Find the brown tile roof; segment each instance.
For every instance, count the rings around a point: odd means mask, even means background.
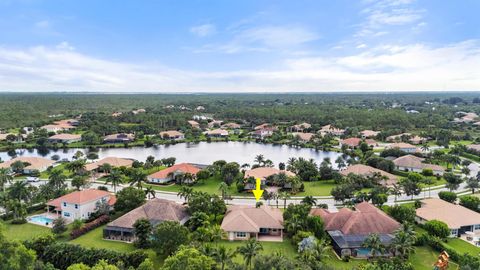
[[[348,208],[343,208],[336,212],[330,212],[324,209],[312,209],[310,213],[312,215],[319,216],[325,221],[325,230],[330,231],[340,231],[346,235],[364,235],[373,233],[384,234],[391,234],[400,227],[399,223],[382,211],[371,204],[364,202],[356,205],[354,211]]]
[[[86,190],[77,191],[73,192],[47,202],[47,205],[56,207],[60,208],[62,203],[65,202],[71,204],[82,204],[97,200],[98,200],[104,197],[109,196],[109,202],[108,200],[109,205],[113,205],[116,201],[116,197],[110,193],[106,191],[95,189],[84,189]]]
[[[471,145],[467,145],[467,149],[478,151],[480,151],[480,144],[469,144]]]
[[[389,179],[387,181],[387,185],[395,184],[398,180],[398,177],[394,175],[384,171],[367,165],[361,164],[356,164],[351,166],[350,166],[345,169],[340,171],[340,174],[346,176],[351,173],[358,175],[361,175],[366,177],[369,176],[373,175],[375,173],[379,173],[383,176],[385,176]],[[383,184],[383,181],[382,183],[379,184]]]
[[[300,140],[307,141],[307,142],[311,140],[311,138],[316,134],[311,133],[307,133],[297,132],[296,133],[292,133],[294,137],[295,136],[299,137]]]
[[[215,129],[213,130],[205,131],[204,134],[209,135],[215,135],[228,136],[229,132],[227,130],[221,129]]]
[[[154,199],[148,201],[143,205],[127,213],[115,220],[107,224],[108,227],[116,227],[127,228],[132,229],[134,224],[138,219],[145,218],[149,220],[153,224],[157,224],[163,221],[176,221],[183,224],[189,219],[189,215],[187,211],[185,206],[176,203],[165,199],[154,198]]]
[[[104,141],[117,141],[121,140],[126,141],[128,140],[133,141],[134,139],[134,135],[132,134],[119,133],[117,134],[111,134],[104,137]]]
[[[250,206],[243,206],[237,205],[235,206],[229,206],[222,222],[221,227],[225,232],[259,232],[261,227],[262,228],[283,229],[283,217],[282,212],[278,209],[265,206],[258,208]]]
[[[241,128],[241,125],[233,122],[228,122],[230,123],[223,124],[222,127],[224,127],[232,129],[237,129]]]
[[[342,144],[345,144],[351,147],[357,147],[363,141],[361,140],[363,139],[359,138],[351,137],[353,138],[349,138],[342,140],[341,141]],[[366,143],[370,146],[374,146],[378,143],[374,140],[372,139],[366,139],[365,142]]]
[[[414,168],[420,169],[429,168],[435,171],[444,171],[443,167],[439,165],[429,164],[423,163],[424,159],[422,158],[411,155],[407,155],[394,159],[393,162],[396,166]]]
[[[282,173],[284,173],[288,176],[295,176],[294,172],[284,170],[280,170],[272,167],[259,167],[257,168],[245,171],[245,178],[254,177],[256,180],[256,178],[265,179],[269,177],[270,176]]]
[[[453,229],[471,225],[480,224],[480,213],[478,213],[462,206],[450,203],[440,199],[432,198],[428,199],[422,200],[422,207],[416,210],[416,215],[421,218],[428,221],[431,220],[439,220],[445,222],[449,228]]]
[[[99,167],[104,164],[109,164],[113,167],[131,167],[133,163],[133,160],[129,159],[113,157],[107,157],[98,161],[84,165],[87,171],[91,171],[98,168]]]
[[[200,125],[198,122],[191,120],[188,121],[188,123],[192,126],[190,127],[198,128]]]
[[[61,133],[59,134],[54,135],[50,137],[49,138],[49,139],[54,140],[79,140],[81,139],[81,135],[79,134],[73,134]]]
[[[198,167],[192,164],[188,163],[179,163],[163,170],[154,173],[148,176],[148,178],[163,179],[167,178],[168,177],[170,173],[179,172],[186,173],[190,173],[196,175],[201,169]]]
[[[162,137],[164,137],[166,134],[169,138],[173,137],[177,137],[185,135],[181,132],[174,130],[169,130],[167,131],[163,131],[158,134]]]
[[[25,169],[30,170],[41,170],[53,165],[56,162],[49,159],[38,157],[16,157],[16,158],[0,163],[0,168],[8,168],[14,163],[17,161],[20,161],[24,163],[28,163],[31,165],[26,166]]]
[[[368,130],[364,130],[360,132],[362,136],[369,137],[373,137],[377,136],[380,132],[378,131]]]
[[[388,148],[398,148],[402,149],[407,148],[415,148],[417,147],[413,145],[408,143],[401,142],[399,143],[394,143],[388,146]]]

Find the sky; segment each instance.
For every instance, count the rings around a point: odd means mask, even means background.
[[[169,0],[159,1],[137,0],[89,0],[75,1],[53,0],[0,0],[0,91],[152,92],[311,92],[366,91],[480,91],[480,0],[443,1],[431,0],[270,0]]]

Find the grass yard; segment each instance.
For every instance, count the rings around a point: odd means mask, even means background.
[[[134,251],[135,247],[131,244],[117,241],[103,240],[103,228],[106,226],[102,226],[95,229],[69,242],[77,244],[87,247],[91,247],[108,249],[117,251],[122,252],[127,252]]]
[[[41,235],[50,233],[50,228],[38,225],[28,223],[22,224],[17,224],[3,223],[5,226],[5,235],[7,239],[12,240],[17,240],[22,241],[32,239]]]
[[[333,180],[329,180],[327,181],[321,181],[307,182],[303,182],[304,184],[305,191],[301,192],[294,196],[330,196],[331,191],[336,185]]]
[[[463,254],[467,253],[474,256],[479,256],[480,252],[480,248],[471,244],[466,242],[466,241],[456,238],[454,239],[450,239],[444,244],[459,252]]]
[[[436,261],[438,257],[439,253],[435,251],[431,248],[426,246],[422,246],[420,247],[416,247],[415,249],[415,253],[411,255],[411,256],[409,260],[412,264],[416,270],[429,270],[433,269],[433,265]],[[449,268],[447,269],[458,269],[458,265],[452,262],[451,261]]]
[[[216,194],[220,195],[220,191],[218,190],[220,183],[220,181],[214,177],[211,177],[201,183],[196,183],[195,185],[191,186],[194,190],[199,191],[206,192],[210,194]],[[148,184],[145,186],[150,186],[157,190],[165,191],[170,192],[179,192],[182,186],[180,185],[175,184],[165,185],[158,185]],[[231,188],[231,192],[233,192],[235,187],[232,184]],[[236,189],[235,192],[236,194]]]

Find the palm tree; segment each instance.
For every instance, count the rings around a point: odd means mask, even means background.
[[[265,159],[263,155],[261,154],[260,154],[256,156],[254,160],[254,162],[256,162],[258,166],[262,166],[261,167],[264,165]]]
[[[136,170],[133,170],[130,176],[131,180],[130,181],[130,186],[132,186],[136,185],[138,189],[142,189],[142,187],[143,183],[147,181],[147,174],[143,172],[143,171],[139,169],[134,169]]]
[[[402,195],[402,190],[401,186],[397,185],[398,184],[393,184],[391,189],[390,190],[392,195],[394,195],[394,202],[398,201],[397,200],[397,197]]]
[[[184,186],[183,185],[180,189],[180,190],[177,195],[178,197],[186,199],[185,200],[185,202],[188,202],[189,199],[193,193],[193,188]]]
[[[61,170],[54,170],[52,171],[51,171],[48,184],[56,190],[60,190],[61,189],[65,186],[65,182],[67,177],[63,174]]]
[[[80,171],[85,170],[86,161],[82,159],[78,160],[76,160],[69,163],[65,166],[68,170],[74,173],[78,173]]]
[[[22,201],[27,202],[29,201],[32,195],[29,190],[28,187],[28,183],[25,181],[16,181],[10,186],[8,190],[9,196],[11,198]]]
[[[276,201],[276,205],[278,209],[279,206],[278,202],[279,196],[277,192],[276,192],[270,192],[270,197],[271,199]]]
[[[263,250],[262,246],[255,238],[251,238],[246,242],[244,246],[241,246],[237,248],[237,252],[241,254],[244,257],[246,269],[250,269],[251,267],[252,260],[259,254],[259,252]]]
[[[405,223],[395,232],[395,236],[391,243],[390,248],[395,255],[399,254],[403,259],[407,259],[410,254],[414,252],[415,248],[413,246],[416,240],[415,232],[412,226],[407,223]]]
[[[385,246],[383,245],[379,236],[377,233],[372,233],[366,238],[362,244],[362,247],[370,249],[370,254],[372,258],[375,258],[377,255],[386,253],[385,252]]]
[[[219,186],[219,189],[217,189],[221,192],[221,196],[224,201],[226,199],[228,195],[229,187],[225,182],[221,182]]]
[[[220,269],[223,270],[224,270],[226,265],[228,265],[232,263],[232,258],[234,258],[236,254],[236,252],[235,250],[227,249],[225,246],[221,245],[215,251],[213,257],[215,258],[216,262],[220,264]]]
[[[123,178],[121,173],[119,170],[115,169],[114,170],[113,169],[107,177],[106,176],[105,184],[111,183],[114,189],[114,193],[116,193],[117,186],[121,184],[123,182]]]
[[[312,196],[305,196],[302,200],[301,202],[304,204],[306,204],[312,206],[316,205],[317,201],[317,199],[316,199]]]
[[[283,199],[284,201],[284,208],[286,208],[287,200],[291,198],[290,194],[288,192],[284,191],[283,191],[279,193],[279,198]]]
[[[423,152],[427,152],[430,148],[429,148],[428,144],[424,143],[421,147],[421,149]]]
[[[156,198],[156,193],[154,189],[150,186],[148,186],[145,190],[145,194],[149,200],[151,198],[149,197]]]
[[[9,170],[6,168],[0,168],[0,184],[2,187],[4,193],[5,191],[5,187],[7,183],[9,183],[11,184],[13,180],[13,176],[11,175]]]
[[[99,170],[103,171],[105,173],[110,173],[112,170],[112,165],[109,164],[109,163],[105,163],[99,166]]]
[[[221,225],[216,224],[212,226],[211,226],[209,230],[210,230],[211,238],[212,236],[212,241],[216,243],[227,236],[225,231],[219,226]]]

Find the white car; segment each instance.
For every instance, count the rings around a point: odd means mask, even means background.
[[[28,177],[27,176],[26,181],[30,183],[33,182],[38,182],[41,180],[37,177]]]

